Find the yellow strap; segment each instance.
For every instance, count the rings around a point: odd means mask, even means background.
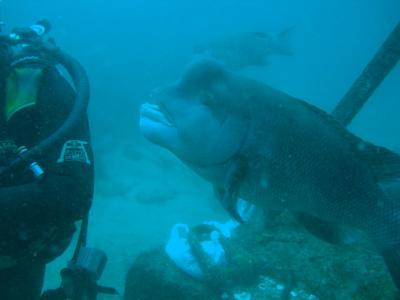
[[[36,104],[37,96],[38,91],[43,69],[33,68],[28,68],[16,68],[12,70],[7,80],[6,93],[6,116],[8,122],[14,114],[22,109]]]

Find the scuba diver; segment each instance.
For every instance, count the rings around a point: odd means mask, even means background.
[[[61,255],[68,246],[75,231],[75,221],[86,218],[92,202],[94,181],[93,158],[88,121],[86,112],[89,95],[89,84],[83,68],[73,59],[57,48],[53,40],[45,38],[51,24],[47,21],[40,21],[29,27],[17,28],[6,34],[0,31],[0,300],[36,300],[40,298],[46,264]],[[75,88],[58,71],[59,66],[65,67],[70,76]],[[69,270],[75,272],[73,265],[62,272]]]

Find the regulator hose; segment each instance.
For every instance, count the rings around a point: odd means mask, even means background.
[[[48,50],[48,54],[59,64],[66,69],[72,80],[75,88],[75,93],[76,93],[74,105],[69,115],[61,127],[48,137],[31,148],[17,156],[17,157],[6,166],[0,168],[0,179],[7,175],[10,172],[23,163],[27,162],[44,153],[51,147],[62,139],[80,120],[86,113],[90,96],[90,86],[87,74],[83,67],[76,59],[57,48],[55,49]]]

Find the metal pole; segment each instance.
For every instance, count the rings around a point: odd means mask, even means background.
[[[355,116],[360,110],[375,90],[394,67],[400,58],[400,22],[399,22],[370,62],[337,105],[332,114],[337,120],[345,126],[349,125]]]

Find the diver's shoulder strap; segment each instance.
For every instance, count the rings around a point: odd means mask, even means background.
[[[13,115],[22,109],[36,104],[39,88],[43,73],[44,68],[32,67],[16,67],[11,70],[6,82],[6,97],[5,106],[6,120],[9,121]]]

